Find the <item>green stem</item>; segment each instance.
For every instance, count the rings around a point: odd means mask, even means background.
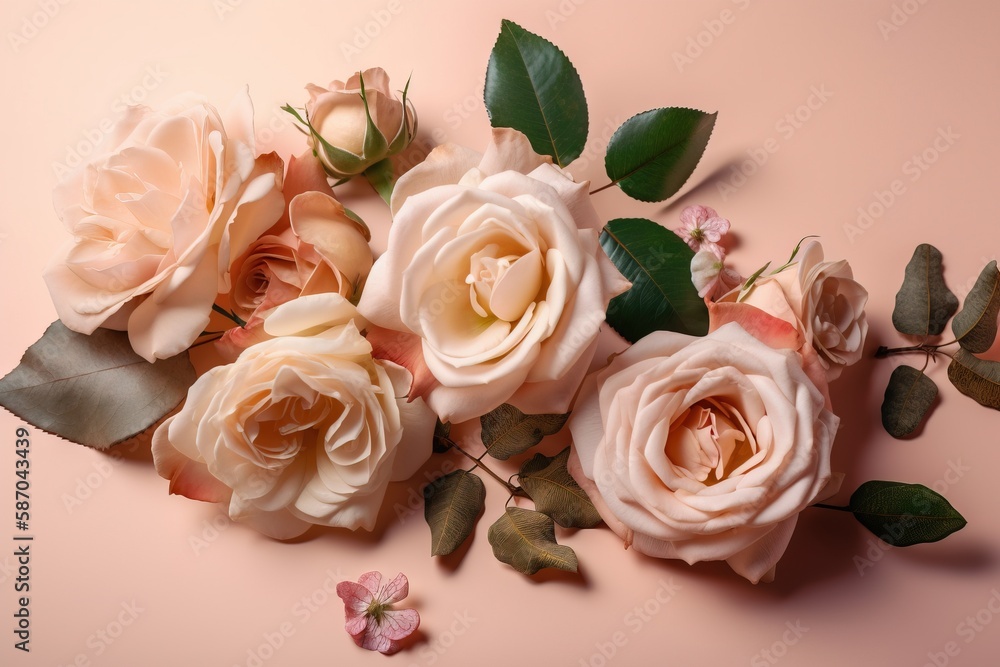
[[[620,181],[613,181],[601,187],[591,191],[589,194],[593,195],[608,189],[616,185]]]
[[[832,505],[821,503],[817,503],[812,505],[813,507],[840,511],[849,512],[853,511],[847,506],[840,506]]]
[[[247,323],[233,312],[225,310],[217,304],[213,303],[212,310],[224,316],[232,321],[242,328],[245,328]]]
[[[959,341],[955,340],[947,343],[933,345],[924,343],[917,345],[894,348],[889,348],[885,346],[880,346],[875,353],[875,358],[883,358],[895,354],[901,354],[913,352],[924,352],[932,355],[938,352],[940,348],[955,344]]]
[[[512,484],[504,480],[500,477],[474,456],[467,452],[451,439],[445,438],[440,438],[447,442],[450,446],[468,458],[479,468],[488,474],[500,484],[505,487],[512,496],[528,497],[521,487]]]

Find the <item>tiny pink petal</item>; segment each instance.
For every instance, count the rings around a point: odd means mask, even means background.
[[[384,654],[396,653],[401,647],[401,641],[417,630],[420,622],[419,615],[414,609],[392,609],[387,606],[402,599],[408,594],[408,579],[401,573],[381,589],[382,576],[378,571],[364,573],[357,582],[340,582],[337,586],[337,594],[345,603],[346,624],[345,628],[357,645],[368,650],[378,651]],[[371,613],[373,601],[381,606],[381,620]]]
[[[401,573],[387,585],[385,589],[379,597],[381,603],[390,604],[403,600],[408,594],[408,581],[405,575]]]
[[[717,243],[729,230],[731,225],[727,219],[719,217],[713,217],[700,224],[700,228],[704,234],[705,239],[713,243]]]

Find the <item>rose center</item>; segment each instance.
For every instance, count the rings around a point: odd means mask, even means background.
[[[522,255],[508,254],[500,255],[500,246],[494,242],[471,256],[469,272],[464,281],[470,286],[470,303],[473,309],[480,317],[489,318],[493,317],[510,322],[520,319],[530,304],[536,300],[542,285],[543,264],[540,252],[536,249]]]
[[[727,405],[710,398],[697,403],[684,412],[672,426],[665,447],[666,456],[680,472],[690,478],[711,486],[724,478],[754,455],[757,449],[755,438],[738,411]]]

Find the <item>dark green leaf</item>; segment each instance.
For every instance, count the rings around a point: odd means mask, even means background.
[[[507,20],[503,20],[500,33],[491,54],[486,75],[484,97],[492,127],[510,127],[525,134],[537,154],[551,156],[559,166],[566,166],[579,156],[585,147],[589,124],[587,105],[580,78],[570,61],[555,45]]]
[[[433,437],[433,449],[434,453],[443,453],[451,449],[452,445],[450,438],[451,423],[445,422],[437,421]]]
[[[923,485],[884,481],[869,481],[859,487],[851,496],[849,506],[854,515],[866,528],[888,544],[900,547],[938,541],[966,526],[966,520],[940,495]]]
[[[611,300],[607,314],[607,322],[625,338],[633,343],[652,331],[665,330],[700,336],[708,332],[708,310],[691,281],[690,265],[695,253],[675,234],[650,220],[633,218],[612,220],[603,230],[600,239],[603,248],[617,268],[633,284],[629,290]]]
[[[555,541],[554,524],[551,518],[539,512],[516,507],[508,507],[505,512],[489,529],[488,538],[496,558],[522,573],[530,575],[544,568],[553,568],[574,572],[579,568],[575,552],[568,546],[560,545]]]
[[[918,336],[937,335],[942,333],[948,321],[958,308],[958,299],[946,286],[943,275],[941,254],[935,247],[928,244],[920,244],[915,250],[905,270],[904,282],[896,296],[892,319],[894,327],[901,333]]]
[[[997,263],[994,259],[983,269],[974,286],[967,296],[962,309],[951,323],[956,337],[963,348],[973,353],[983,353],[991,348],[996,338],[998,326],[997,318],[1000,311],[1000,272],[997,267]]]
[[[489,455],[500,460],[506,460],[512,456],[519,454],[539,443],[544,436],[554,434],[562,428],[568,418],[569,414],[546,414],[526,415],[510,404],[504,404],[481,417],[482,432],[481,437]]]
[[[41,429],[72,441],[102,450],[139,434],[170,412],[180,403],[195,380],[195,372],[186,353],[151,364],[134,352],[125,332],[98,329],[90,336],[68,330],[59,320],[50,325],[39,340],[27,349],[17,368],[0,380],[0,404],[19,417]]]
[[[627,120],[613,135],[608,145],[605,161],[607,175],[629,196],[641,201],[652,202],[665,200],[677,192],[692,174],[703,154],[713,130],[717,115],[687,108],[660,108],[641,113]]]
[[[587,495],[568,472],[566,465],[571,448],[567,447],[554,457],[547,457],[541,454],[537,454],[522,465],[519,474],[520,484],[533,501],[537,510],[549,516],[561,526],[571,528],[590,528],[600,523],[602,519]]]
[[[961,392],[975,400],[982,405],[1000,410],[1000,362],[981,360],[964,349],[958,349],[948,369],[948,375],[950,380]]]
[[[881,409],[882,423],[886,431],[895,438],[905,437],[917,429],[937,397],[938,391],[936,384],[920,370],[906,365],[902,365],[894,369],[886,389],[883,403]]]
[[[477,475],[465,470],[457,470],[434,480],[424,487],[423,494],[425,502],[424,511],[425,519],[431,530],[431,551],[434,556],[450,554],[462,544],[472,533],[479,516],[485,506],[486,489],[482,481]]]
[[[390,201],[395,182],[394,168],[391,159],[387,158],[376,163],[364,171],[364,175],[368,181],[388,206]]]

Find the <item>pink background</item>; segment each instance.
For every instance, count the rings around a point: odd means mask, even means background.
[[[905,344],[889,323],[893,298],[914,245],[928,241],[943,250],[949,284],[962,297],[997,249],[996,148],[1000,143],[997,26],[1000,6],[984,0],[857,0],[821,3],[792,0],[716,0],[698,3],[564,0],[489,3],[362,0],[341,3],[262,0],[175,0],[171,2],[6,0],[0,13],[3,104],[0,216],[0,278],[3,320],[0,373],[6,373],[55,316],[39,273],[65,236],[49,202],[55,165],[87,145],[125,97],[154,104],[191,88],[223,105],[244,84],[251,86],[262,148],[298,153],[304,146],[278,105],[304,102],[306,82],[326,83],[365,66],[382,65],[400,86],[410,72],[424,140],[449,140],[482,149],[489,125],[480,99],[485,66],[502,17],[511,19],[561,45],[580,71],[590,104],[591,132],[587,154],[570,171],[603,185],[603,149],[612,129],[633,113],[667,104],[719,111],[719,122],[704,159],[680,196],[664,205],[642,205],[613,190],[597,195],[596,204],[605,217],[647,216],[674,227],[683,204],[710,204],[731,220],[741,243],[731,258],[746,275],[768,259],[782,260],[802,235],[820,234],[830,258],[847,257],[871,294],[869,347]],[[808,509],[771,585],[751,586],[717,563],[692,568],[628,553],[606,528],[559,536],[581,556],[581,576],[523,576],[494,561],[485,532],[506,499],[488,479],[488,510],[463,561],[432,559],[421,509],[396,517],[424,476],[395,488],[377,536],[322,532],[296,544],[281,544],[223,520],[213,507],[170,495],[141,448],[115,459],[32,430],[32,653],[12,649],[14,431],[22,422],[0,411],[0,663],[21,665],[268,665],[387,664],[384,657],[358,650],[343,631],[343,607],[331,593],[336,581],[373,569],[410,576],[411,602],[421,613],[423,641],[390,661],[396,665],[590,664],[847,665],[993,665],[1000,648],[1000,621],[986,605],[1000,610],[996,492],[999,416],[961,396],[947,383],[944,362],[930,365],[942,397],[926,429],[912,441],[895,441],[881,430],[878,405],[895,360],[875,361],[869,355],[834,387],[835,410],[844,418],[833,461],[847,476],[842,497],[869,478],[920,482],[944,491],[970,525],[943,543],[886,551],[847,515]],[[370,198],[358,206],[384,242],[385,212]],[[733,177],[746,159],[768,157],[747,179]],[[874,218],[852,238],[860,207],[873,209]],[[873,559],[860,574],[856,558]],[[925,171],[912,161],[926,152]]]

